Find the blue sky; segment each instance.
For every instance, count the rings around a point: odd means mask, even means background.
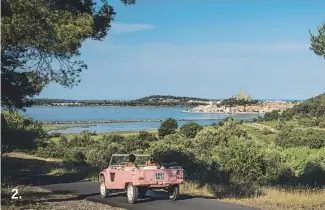
[[[313,32],[325,21],[325,1],[317,0],[313,1],[305,0],[270,0],[266,1],[254,0],[142,0],[133,6],[126,6],[115,0],[111,2],[117,13],[107,38],[103,42],[93,41],[86,41],[81,49],[80,59],[84,60],[88,65],[88,69],[81,74],[81,83],[72,89],[63,88],[55,84],[51,84],[43,90],[39,97],[74,99],[133,99],[154,94],[166,94],[182,96],[191,96],[211,98],[227,98],[238,93],[243,89],[255,99],[305,99],[325,92],[325,60],[315,55],[309,48],[309,29]]]

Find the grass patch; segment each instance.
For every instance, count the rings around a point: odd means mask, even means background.
[[[24,153],[20,152],[10,152],[12,153],[8,153],[3,156],[5,157],[14,158],[18,158],[28,160],[32,160],[30,159],[43,161],[50,162],[62,162],[62,160],[60,159],[48,158],[44,158],[38,157],[34,155]]]
[[[259,187],[255,195],[239,197],[228,195],[227,191],[224,187],[216,185],[217,186],[210,186],[206,184],[204,186],[191,182],[185,182],[181,187],[181,193],[185,194],[208,197],[217,199],[218,201],[222,201],[232,203],[259,208],[267,210],[284,210],[282,209],[291,210],[309,209],[318,210],[323,210],[325,205],[325,189],[323,188],[314,189],[302,188],[292,188],[270,187]],[[223,193],[226,196],[222,196]]]
[[[310,189],[292,189],[288,190],[280,188],[265,187],[261,189],[263,190],[264,195],[251,198],[226,198],[221,200],[223,201],[245,205],[264,209],[269,210],[267,209],[274,210],[282,209],[291,210],[308,209],[319,210],[323,210],[325,205],[325,189],[318,189],[314,190]]]
[[[272,128],[276,129],[278,125],[278,121],[277,120],[274,120],[270,121],[266,121],[258,122],[261,124],[272,127]],[[299,125],[298,126],[298,121],[296,120],[288,120],[290,121],[285,121],[286,125],[291,126],[298,127]]]
[[[259,139],[268,142],[274,142],[277,134],[269,130],[264,128],[265,129],[260,129],[253,127],[248,124],[244,123],[245,124],[240,125],[240,128],[247,132],[250,135],[248,136],[255,137],[257,139]]]
[[[253,136],[259,138],[263,137],[264,135],[261,130],[250,126],[247,124],[243,124],[239,126],[241,127],[240,128],[247,132],[250,136]]]
[[[53,168],[55,169],[51,169],[47,174],[48,175],[56,176],[60,176],[70,174],[75,174],[79,172],[76,169],[72,168],[73,169],[61,168]]]
[[[214,195],[209,188],[209,186],[207,184],[201,185],[191,182],[185,182],[184,184],[180,185],[180,189],[182,194],[195,195],[210,197],[214,197]]]

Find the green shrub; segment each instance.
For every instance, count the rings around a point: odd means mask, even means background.
[[[137,135],[131,135],[126,137],[125,137],[124,141],[121,144],[123,147],[125,151],[125,152],[130,153],[137,151],[135,150],[143,149],[147,149],[149,147],[150,143],[151,142],[145,139],[144,140],[139,138]]]
[[[283,150],[283,154],[285,155],[285,159],[282,163],[282,168],[291,171],[292,173],[290,176],[291,183],[298,184],[311,185],[316,186],[316,185],[320,186],[324,185],[325,159],[325,148],[317,149],[311,149],[307,147],[297,147],[295,148],[290,148]]]
[[[175,133],[178,127],[177,121],[175,119],[169,118],[167,119],[161,123],[161,125],[159,129],[158,130],[158,134],[160,138],[162,138],[166,136],[167,135],[169,135]]]
[[[69,141],[68,142],[68,147],[72,148],[73,147],[85,147],[93,142],[88,138],[83,136],[76,135]]]
[[[229,140],[227,145],[222,145],[219,150],[220,162],[222,169],[229,173],[230,181],[233,183],[243,184],[248,183],[255,183],[259,181],[266,173],[266,169],[263,151],[263,149],[259,143],[254,140],[243,138],[233,137],[229,139]]]
[[[320,148],[325,146],[325,131],[313,129],[311,128],[306,130],[302,129],[295,129],[288,127],[284,127],[278,134],[276,138],[276,144],[280,146],[286,148],[293,147],[308,146],[311,148]]]
[[[237,121],[237,124],[243,124],[244,122],[244,120],[241,120]]]
[[[148,152],[148,153],[152,153],[154,156],[156,161],[161,164],[166,164],[175,163],[175,165],[177,165],[181,166],[185,169],[187,174],[189,173],[189,168],[194,165],[192,164],[195,162],[195,158],[193,154],[189,149],[184,146],[175,144],[172,145],[161,141],[153,145],[152,146]]]
[[[150,133],[147,131],[140,131],[138,135],[138,138],[143,141],[149,142],[153,142],[158,140],[155,135],[155,134]]]
[[[306,141],[308,141],[308,144],[309,148],[314,149],[318,149],[324,147],[325,147],[325,138],[324,136],[322,137],[314,135],[311,136],[306,138]]]
[[[321,121],[323,122],[319,122],[318,126],[321,128],[325,128],[325,121]]]
[[[276,129],[281,130],[285,129],[286,125],[287,126],[285,121],[282,119],[280,120],[279,120],[277,124]]]
[[[125,149],[124,148],[121,144],[102,141],[100,143],[90,146],[86,149],[85,153],[85,157],[86,163],[96,167],[103,168],[108,166],[111,156],[116,153],[125,153]]]
[[[16,112],[1,112],[1,154],[15,150],[33,150],[40,146],[44,146],[44,141],[47,137],[47,135],[42,128],[42,124],[37,122],[30,119],[24,118],[20,113]]]
[[[186,137],[190,138],[194,138],[199,131],[202,130],[202,126],[201,126],[198,124],[194,122],[189,122],[180,127],[180,132],[186,136]]]
[[[60,139],[59,139],[58,143],[63,146],[67,146],[69,141],[68,140],[66,136],[62,135],[60,135]]]
[[[273,134],[274,132],[267,128],[264,128],[262,131],[263,134],[266,135]]]
[[[36,155],[40,157],[47,158],[61,158],[65,156],[65,151],[64,149],[60,149],[57,145],[53,143],[49,143],[48,145],[42,147],[38,147],[36,151]]]
[[[303,173],[301,177],[301,180],[302,184],[310,186],[325,186],[325,161],[317,160],[319,161],[311,161],[307,163]]]
[[[80,148],[75,148],[71,150],[69,150],[69,151],[66,155],[65,160],[69,162],[71,162],[77,164],[84,164],[86,159],[85,154],[84,156],[84,151],[81,150],[85,150]]]
[[[318,125],[318,122],[316,118],[302,117],[304,118],[300,118],[298,122],[299,125],[307,127],[313,127]]]
[[[281,113],[280,115],[279,110],[273,110],[272,112],[268,112],[264,114],[263,119],[264,121],[268,121],[277,120],[281,117]]]
[[[110,157],[111,159],[111,154],[110,154],[106,152],[102,149],[98,148],[90,148],[86,153],[86,162],[91,165],[94,166],[101,168],[107,167],[109,163]]]
[[[119,134],[113,133],[112,134],[104,135],[102,139],[100,140],[112,143],[122,143],[125,139],[125,137]]]

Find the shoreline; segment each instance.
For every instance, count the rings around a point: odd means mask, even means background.
[[[166,119],[154,119],[150,120],[82,120],[60,121],[40,121],[41,123],[45,125],[70,124],[74,124],[78,125],[78,124],[82,125],[87,124],[112,124],[117,123],[115,124],[122,123],[127,123],[146,122],[162,122]],[[191,121],[210,120],[221,120],[225,118],[221,118],[209,119],[204,118],[202,119],[175,119],[178,121]]]
[[[34,105],[30,107],[27,108],[40,107],[68,107],[72,108],[81,107],[105,107],[120,108],[124,108],[122,107],[129,108],[163,108],[191,108],[196,106],[192,105],[194,106],[185,106],[181,105],[177,106],[172,106],[168,105],[162,106],[154,106],[144,105],[130,106],[112,105],[89,105],[71,106],[66,106],[62,105],[58,106],[48,105]]]
[[[229,115],[244,114],[265,114],[265,112],[236,112],[232,113],[222,112],[200,112],[188,111],[184,110],[183,112],[187,113],[202,114],[222,114]]]
[[[89,124],[87,125],[102,124],[114,124],[131,123],[135,123],[140,122],[138,123],[147,122],[162,122],[166,119],[153,119],[149,120],[80,120],[60,121],[38,121],[44,125],[82,125]],[[208,118],[188,119],[176,119],[176,121],[181,122],[188,122],[201,121],[216,120],[220,121],[225,119],[225,117],[221,117],[217,118]],[[254,118],[252,117],[248,118],[244,120],[249,120]]]

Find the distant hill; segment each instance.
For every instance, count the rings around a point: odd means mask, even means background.
[[[58,99],[34,99],[34,105],[39,106],[172,106],[170,107],[177,106],[189,106],[189,107],[201,105],[206,105],[209,100],[210,99],[206,99],[194,97],[185,97],[166,95],[154,95],[132,100],[127,101],[109,100],[80,100]]]
[[[308,115],[314,117],[325,117],[325,93],[319,95],[306,100],[295,106],[291,109],[289,109],[283,112],[283,115],[288,117],[291,118],[294,116],[304,115]]]
[[[202,102],[207,102],[211,100],[207,99],[192,97],[185,97],[166,95],[153,95],[145,97],[135,100],[130,101],[136,103],[140,102],[141,103],[183,103]]]

